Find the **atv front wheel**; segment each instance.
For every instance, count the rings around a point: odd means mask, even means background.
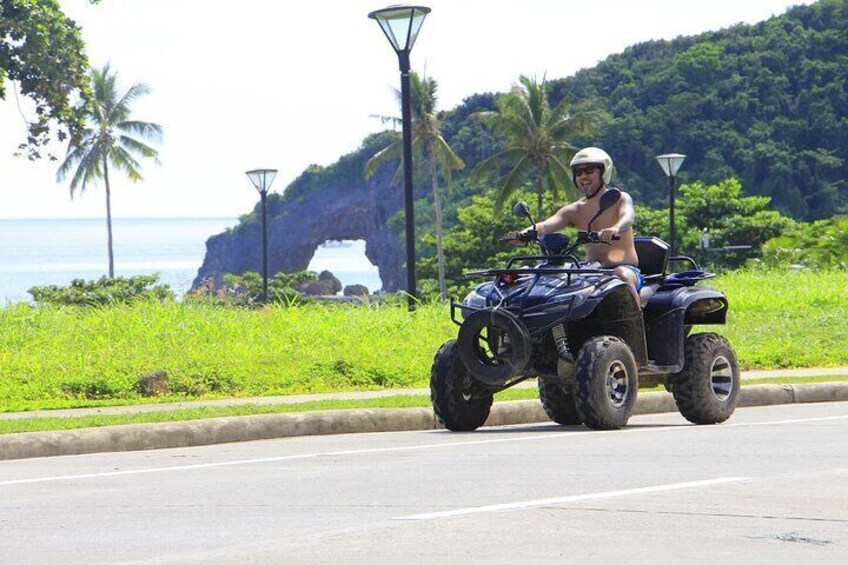
[[[714,333],[701,333],[690,335],[685,341],[685,362],[683,370],[674,377],[672,388],[673,396],[680,412],[686,419],[695,424],[715,424],[727,420],[735,410],[741,382],[736,355],[730,343],[723,337]]]
[[[584,423],[577,409],[575,394],[575,381],[562,381],[538,378],[538,387],[540,400],[545,411],[549,418],[556,423],[563,425],[578,425]]]
[[[575,374],[577,386],[577,409],[584,422],[589,428],[606,430],[619,429],[627,424],[635,405],[638,387],[638,379],[636,363],[630,348],[620,339],[612,336],[599,336],[586,341],[578,353],[575,368]]]
[[[448,429],[452,431],[472,431],[483,425],[489,414],[493,401],[493,393],[481,385],[467,370],[460,359],[456,340],[448,340],[436,353],[431,371],[430,386],[432,404],[437,420]]]

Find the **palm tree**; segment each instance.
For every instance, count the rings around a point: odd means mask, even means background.
[[[583,111],[572,114],[568,101],[564,99],[552,109],[548,100],[547,84],[544,78],[541,83],[522,75],[510,92],[498,98],[498,111],[480,112],[476,114],[505,138],[505,147],[494,155],[480,162],[472,171],[471,180],[475,182],[491,175],[500,175],[504,168],[510,169],[501,179],[496,205],[499,210],[508,198],[531,176],[535,181],[538,203],[537,211],[542,216],[542,201],[544,192],[551,192],[554,198],[559,198],[561,190],[574,195],[568,161],[577,148],[567,140],[594,133],[602,114],[595,111]]]
[[[114,263],[111,208],[111,190],[109,174],[109,165],[125,174],[133,183],[141,179],[139,158],[154,158],[158,164],[158,151],[145,142],[161,140],[163,133],[162,127],[154,123],[132,120],[130,106],[136,99],[150,92],[149,86],[137,82],[121,95],[116,88],[117,74],[111,71],[107,63],[101,70],[90,69],[93,97],[85,109],[86,127],[80,135],[70,140],[66,157],[57,172],[57,178],[60,183],[73,171],[70,186],[71,199],[77,190],[82,194],[89,182],[102,179],[105,183],[108,257],[108,276],[114,278]]]
[[[438,180],[439,173],[449,185],[451,171],[462,169],[465,165],[461,158],[456,155],[441,135],[441,124],[436,113],[438,83],[434,78],[421,77],[413,71],[410,75],[410,91],[412,126],[412,164],[426,162],[430,178],[436,216],[436,245],[439,285],[441,300],[447,300],[443,243],[442,211]],[[366,164],[365,177],[369,179],[384,162],[401,160],[392,180],[398,184],[402,175],[402,167],[403,147],[402,140],[397,140],[373,156]],[[400,102],[401,92],[395,90],[397,97]],[[395,122],[400,121],[395,118],[383,118]]]

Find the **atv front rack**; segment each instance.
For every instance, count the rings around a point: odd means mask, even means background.
[[[571,255],[557,255],[555,256],[518,256],[511,259],[505,268],[498,268],[462,273],[465,278],[482,277],[494,277],[499,278],[503,275],[511,275],[515,277],[530,276],[536,276],[535,284],[529,286],[527,292],[534,287],[540,276],[545,275],[564,274],[568,275],[566,282],[570,286],[572,275],[599,274],[614,275],[614,269],[575,267],[561,267],[555,265],[570,259],[579,265],[579,261]],[[548,264],[532,267],[511,267],[515,261],[533,261],[544,261]]]
[[[525,288],[503,293],[495,287],[500,295],[500,303],[516,300],[519,305],[517,316],[522,317],[533,317],[537,315],[550,314],[553,308],[548,304],[541,304],[524,309],[524,304],[527,297],[543,275],[550,275],[563,274],[567,275],[566,284],[572,285],[571,275],[583,275],[592,274],[614,276],[614,269],[537,266],[539,267],[499,268],[464,273],[464,277],[494,277],[499,280],[503,275],[512,275],[515,279],[532,276],[534,280]],[[555,307],[563,312],[556,320],[530,330],[531,336],[547,331],[563,321],[569,319],[577,297],[573,296]],[[451,301],[451,321],[460,327],[463,322],[456,317],[456,310],[473,312],[487,309],[491,307],[480,307]],[[515,260],[551,260],[552,256],[526,256],[513,258]],[[560,257],[552,257],[556,260]]]

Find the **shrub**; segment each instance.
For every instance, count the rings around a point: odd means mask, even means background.
[[[105,276],[96,281],[88,281],[81,279],[73,279],[69,286],[50,285],[33,287],[28,290],[37,304],[47,304],[57,306],[102,306],[120,303],[130,303],[139,301],[154,300],[161,302],[175,300],[175,295],[168,285],[158,285],[159,273],[148,275],[140,275],[128,277],[109,277]]]
[[[262,276],[252,270],[239,275],[228,273],[224,275],[224,286],[215,289],[214,281],[210,281],[206,284],[202,284],[186,297],[190,298],[205,297],[211,298],[217,305],[249,307],[262,305]],[[310,300],[298,290],[300,286],[312,281],[318,280],[318,274],[307,270],[294,273],[277,272],[268,282],[268,296],[269,302],[290,306]]]

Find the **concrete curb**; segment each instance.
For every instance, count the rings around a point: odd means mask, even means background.
[[[431,408],[405,408],[401,409],[365,409],[276,414],[219,418],[172,423],[127,425],[64,431],[19,433],[0,435],[0,460],[95,453],[188,447],[224,443],[311,435],[422,430],[437,429],[437,425]],[[802,403],[848,401],[848,382],[787,385],[753,385],[743,387],[740,392],[739,407]],[[495,403],[485,426],[498,426],[550,421],[537,399]],[[633,414],[665,413],[677,411],[672,395],[664,391],[640,394]]]

